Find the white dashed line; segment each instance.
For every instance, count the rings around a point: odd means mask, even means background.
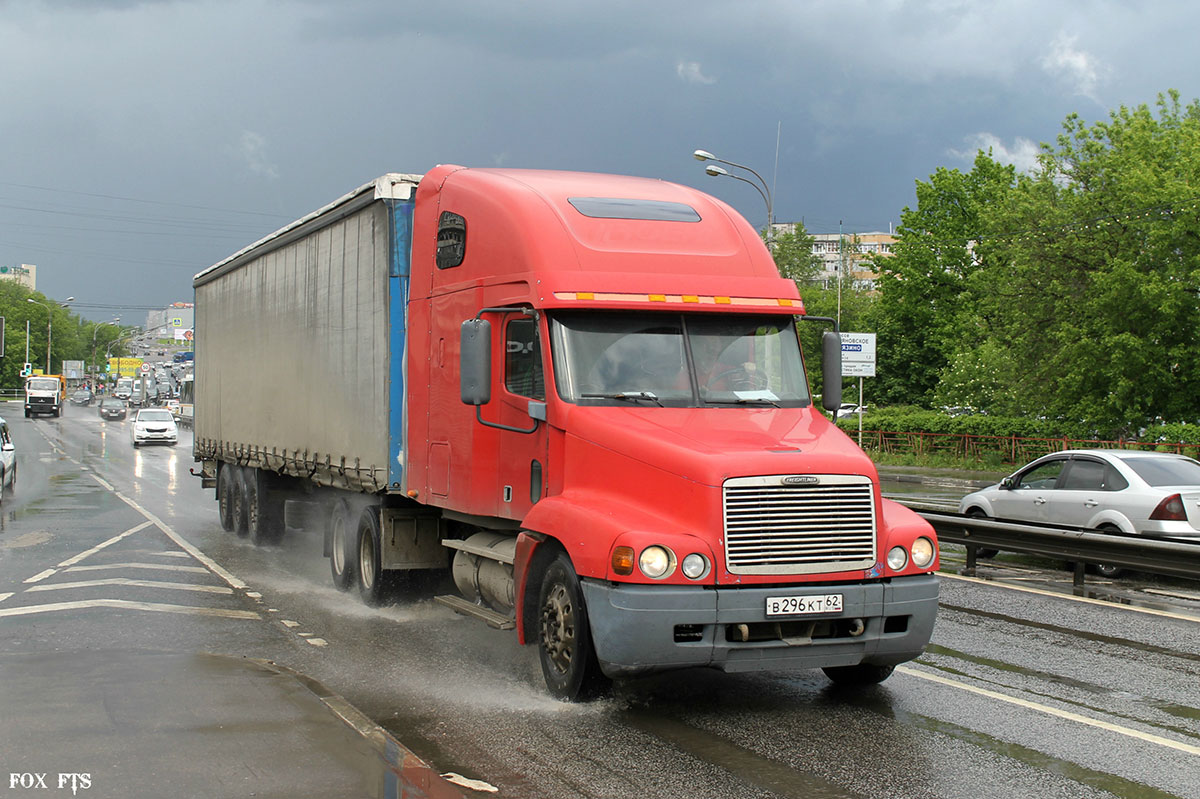
[[[1188,744],[1086,716],[971,685],[907,666],[897,666],[895,671],[911,676],[973,693],[995,700],[1004,702],[1067,720],[1106,730],[1137,739],[1194,755],[1200,755],[1200,746]]]
[[[0,617],[12,617],[90,608],[103,608],[128,609],[158,612],[245,619],[262,619],[258,613],[251,611],[162,604],[115,599],[98,599],[74,602],[56,603],[25,607],[0,609]]]
[[[122,578],[112,578],[99,580],[51,584],[31,587],[28,591],[32,592],[71,589],[88,588],[103,586],[122,586],[184,590],[197,592],[216,593],[229,595],[233,593],[233,589],[225,586],[214,586]]]

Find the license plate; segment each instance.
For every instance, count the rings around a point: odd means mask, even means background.
[[[843,594],[829,594],[825,595],[767,597],[766,602],[766,613],[767,617],[790,615],[807,615],[833,613],[840,613],[843,609]]]

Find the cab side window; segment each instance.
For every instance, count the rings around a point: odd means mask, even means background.
[[[505,387],[511,393],[540,401],[545,399],[544,378],[538,332],[537,321],[529,319],[515,319],[508,322],[505,329]]]

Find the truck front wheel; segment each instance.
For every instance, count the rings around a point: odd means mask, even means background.
[[[567,701],[585,701],[601,695],[610,683],[601,672],[592,641],[586,609],[579,580],[567,555],[561,552],[547,566],[541,583],[538,604],[539,657],[546,685],[554,697]]]
[[[882,682],[894,672],[894,665],[878,665],[862,663],[854,666],[826,667],[822,669],[827,677],[836,684],[849,687],[858,687],[876,684]]]

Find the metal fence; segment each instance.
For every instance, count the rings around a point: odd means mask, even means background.
[[[988,549],[1035,554],[1064,560],[1075,563],[1074,585],[1083,586],[1085,564],[1106,564],[1154,574],[1195,579],[1200,577],[1200,543],[1151,538],[1144,536],[1108,533],[1050,525],[1006,522],[947,513],[917,510],[918,514],[931,523],[940,541],[967,546],[967,560],[964,573],[974,574],[978,549]]]
[[[1124,440],[1110,441],[1091,439],[1051,438],[1034,438],[947,433],[876,431],[864,431],[861,435],[861,447],[870,452],[894,454],[933,455],[941,454],[966,460],[981,459],[990,455],[999,455],[1005,463],[1021,464],[1046,454],[1068,449],[1097,448],[1142,449],[1183,454],[1193,457],[1200,455],[1200,445],[1181,442],[1143,442]]]

